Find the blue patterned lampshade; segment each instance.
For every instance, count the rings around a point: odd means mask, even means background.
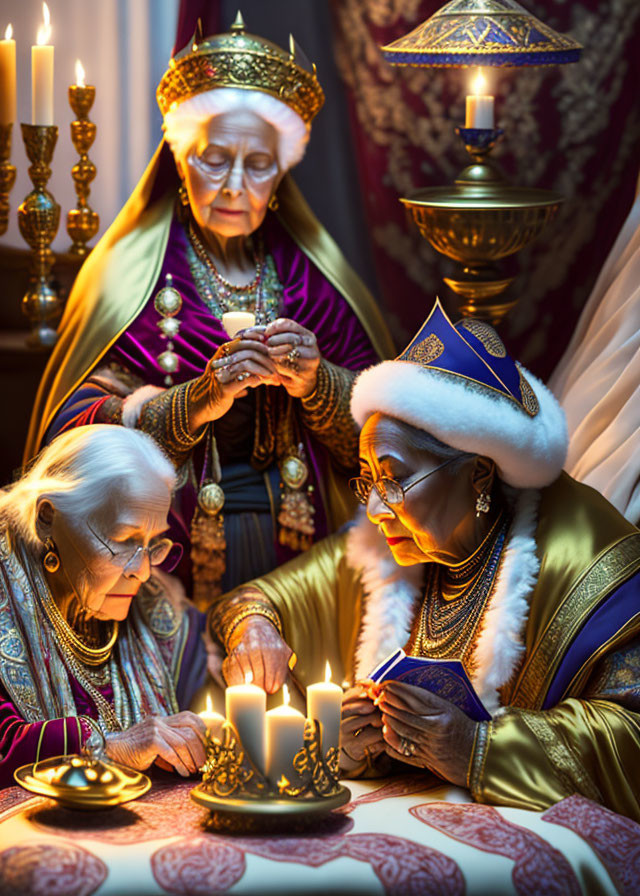
[[[396,65],[432,66],[444,67],[549,65],[574,62],[579,59],[582,49],[581,45],[571,38],[558,33],[535,17],[514,0],[451,0],[432,16],[405,36],[382,48],[385,59]]]

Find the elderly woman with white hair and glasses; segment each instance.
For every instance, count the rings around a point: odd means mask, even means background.
[[[272,691],[284,680],[292,649],[299,657],[294,676],[302,686],[317,680],[328,658],[336,680],[346,680],[341,738],[343,771],[348,775],[374,774],[391,761],[428,770],[455,784],[468,787],[475,800],[538,810],[576,792],[640,821],[640,779],[634,771],[640,760],[640,533],[598,493],[561,472],[568,444],[564,414],[549,390],[510,357],[493,328],[477,320],[463,320],[453,326],[438,303],[419,333],[399,358],[375,366],[358,376],[353,392],[351,409],[360,426],[360,476],[352,484],[368,513],[345,533],[333,535],[307,553],[224,598],[226,628],[256,600],[269,601],[283,630],[265,646],[231,628],[223,669],[229,683],[241,680],[248,669]]]
[[[239,19],[229,32],[205,38],[198,35],[171,61],[156,94],[164,119],[165,140],[130,200],[83,266],[68,302],[57,343],[42,383],[32,419],[26,460],[55,435],[73,426],[101,422],[138,428],[152,435],[179,468],[179,486],[170,519],[172,536],[186,548],[178,573],[198,606],[207,607],[212,598],[252,576],[266,572],[342,524],[352,509],[339,485],[357,466],[357,431],[349,412],[349,394],[356,372],[394,352],[385,326],[372,298],[305,203],[287,172],[303,158],[313,120],[325,99],[315,72],[296,51],[286,52],[265,39],[247,33]],[[244,329],[230,339],[240,320]]]
[[[188,776],[203,765],[205,727],[200,717],[187,710],[206,673],[205,617],[187,600],[179,582],[166,574],[182,550],[166,536],[168,514],[176,474],[168,459],[148,435],[118,427],[99,425],[73,429],[54,440],[16,483],[0,492],[0,787],[11,786],[16,767],[53,756],[80,751],[87,742],[116,761],[140,770],[153,764]]]

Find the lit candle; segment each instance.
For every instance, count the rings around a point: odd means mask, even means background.
[[[472,88],[475,95],[466,96],[466,113],[465,128],[488,129],[494,129],[494,97],[483,93],[487,88],[487,80],[480,69],[474,80]]]
[[[53,86],[54,82],[54,46],[47,44],[51,37],[51,29],[49,9],[45,1],[43,5],[43,25],[39,28],[37,38],[37,45],[32,46],[32,125],[54,125],[54,118]]]
[[[206,702],[206,708],[198,714],[204,722],[208,730],[210,737],[222,741],[223,725],[225,721],[225,717],[219,713],[214,711],[211,696],[207,693]]]
[[[307,718],[320,722],[322,735],[322,750],[325,755],[332,747],[339,748],[341,713],[343,692],[340,686],[331,682],[331,670],[327,661],[325,672],[325,681],[310,685],[307,689]]]
[[[256,321],[255,314],[249,312],[239,311],[223,312],[222,319],[222,323],[225,330],[232,340],[240,330],[246,329],[255,326]]]
[[[0,124],[11,124],[16,118],[16,43],[12,38],[13,30],[10,23],[6,28],[4,40],[0,40]]]
[[[252,683],[252,674],[248,672],[244,684],[231,686],[226,689],[225,696],[225,708],[227,720],[233,724],[240,739],[243,748],[261,773],[265,773],[265,730],[266,694],[264,690]]]
[[[85,71],[81,62],[78,58],[75,64],[76,86],[83,88],[86,86],[85,79]]]
[[[266,721],[267,750],[266,755],[266,774],[272,785],[278,785],[284,777],[288,783],[294,783],[297,775],[293,767],[293,759],[303,746],[304,738],[305,718],[301,713],[289,705],[290,699],[286,683],[283,687],[283,704],[267,712]]]

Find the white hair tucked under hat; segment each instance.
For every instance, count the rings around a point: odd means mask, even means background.
[[[253,112],[274,127],[278,134],[278,159],[280,170],[284,172],[299,162],[304,155],[311,130],[296,112],[283,102],[262,91],[223,87],[197,94],[181,103],[174,109],[166,113],[164,120],[165,137],[175,157],[179,158],[189,151],[196,141],[203,123],[216,116],[233,111],[246,110]]]

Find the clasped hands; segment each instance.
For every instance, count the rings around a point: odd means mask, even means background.
[[[288,319],[279,319],[266,326],[256,326],[240,332],[237,337],[221,346],[207,366],[206,376],[213,376],[218,386],[217,392],[221,392],[230,404],[248,388],[254,388],[259,385],[282,385],[292,397],[302,398],[311,393],[315,387],[320,357],[315,334],[293,321]]]
[[[344,693],[341,732],[341,765],[347,774],[358,767],[368,757],[373,760],[384,752],[393,759],[421,768],[427,768],[453,784],[466,787],[467,771],[473,747],[476,723],[453,704],[421,688],[395,681],[385,681],[381,685],[365,680]]]

